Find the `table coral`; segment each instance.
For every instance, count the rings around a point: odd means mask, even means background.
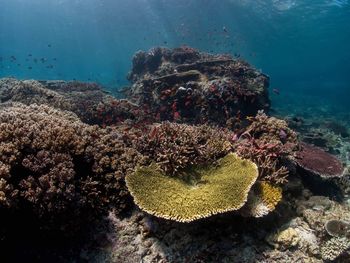
[[[127,186],[137,205],[147,212],[156,216],[181,222],[188,222],[220,213],[237,210],[242,207],[247,200],[248,193],[257,178],[258,174],[257,168],[255,164],[248,160],[241,159],[236,155],[231,153],[220,160],[217,167],[210,166],[205,168],[196,167],[189,171],[186,179],[166,176],[155,163],[147,167],[139,167],[135,173],[127,175],[126,180]]]
[[[301,150],[298,152],[296,160],[299,166],[305,170],[312,174],[317,175],[323,178],[334,178],[341,177],[343,174],[344,168],[340,160],[339,160],[334,156],[324,151],[320,148],[305,143],[301,143]]]

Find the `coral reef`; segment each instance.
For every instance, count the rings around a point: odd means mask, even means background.
[[[147,212],[156,216],[181,222],[188,222],[220,213],[237,210],[242,207],[247,200],[248,192],[257,179],[258,173],[256,165],[248,160],[244,160],[232,153],[219,160],[217,167],[201,167],[193,168],[187,172],[187,179],[181,179],[164,175],[155,164],[147,167],[138,167],[134,173],[126,176],[126,184],[137,205]]]
[[[197,126],[192,126],[184,124],[179,124],[167,122],[159,124],[153,124],[148,131],[134,141],[135,148],[141,153],[149,159],[149,162],[155,161],[166,174],[173,175],[178,173],[192,165],[202,165],[209,164],[226,155],[232,148],[229,138],[231,133],[228,131],[215,129],[205,125]]]
[[[287,167],[283,164],[294,157],[298,144],[296,133],[290,129],[285,121],[277,119],[273,117],[268,117],[264,112],[260,111],[255,117],[248,117],[251,123],[241,135],[234,145],[234,149],[237,154],[243,158],[247,158],[255,162],[259,168],[259,176],[260,180],[266,180],[278,184],[282,184],[286,182],[289,172]]]
[[[133,67],[128,79],[134,83],[126,94],[129,99],[151,112],[160,121],[167,120],[171,121],[201,124],[215,124],[233,129],[239,126],[238,118],[257,113],[259,109],[268,109],[270,105],[267,90],[269,81],[268,77],[254,69],[243,61],[234,59],[228,55],[212,55],[201,52],[186,46],[174,49],[160,48],[154,48],[147,52],[137,52],[133,59]]]
[[[0,206],[19,209],[31,207],[37,215],[47,215],[51,217],[64,212],[69,214],[69,212],[78,213],[82,210],[89,209],[89,214],[93,215],[108,210],[111,206],[119,210],[125,208],[128,193],[125,187],[123,177],[129,172],[133,171],[136,164],[141,158],[137,151],[127,146],[121,135],[112,129],[106,130],[84,124],[72,113],[60,111],[44,105],[39,106],[35,104],[28,106],[21,104],[10,104],[0,109]]]
[[[126,120],[132,120],[136,122],[146,121],[148,118],[144,112],[136,105],[126,100],[119,100],[111,96],[95,83],[70,82],[58,81],[44,81],[26,80],[22,81],[9,78],[4,78],[0,80],[0,102],[20,102],[27,105],[34,104],[42,105],[43,104],[59,109],[74,112],[84,122],[90,124],[97,124],[101,126],[115,125]]]

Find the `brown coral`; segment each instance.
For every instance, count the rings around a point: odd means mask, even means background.
[[[168,122],[164,122],[157,125],[153,125],[148,133],[137,140],[135,147],[151,161],[155,161],[162,169],[166,173],[172,175],[183,170],[191,165],[201,165],[210,163],[224,156],[230,151],[232,146],[229,140],[229,132],[223,130],[211,128],[205,125],[199,126],[192,126],[184,124],[177,124]]]
[[[98,213],[111,206],[119,210],[124,208],[127,194],[123,177],[133,169],[140,158],[138,152],[127,146],[125,138],[114,129],[106,130],[84,124],[73,114],[56,110],[47,106],[14,104],[0,109],[0,207],[21,207],[30,205],[37,214],[54,214],[71,209],[72,211],[90,208],[90,214]]]
[[[22,81],[9,78],[0,79],[0,102],[20,102],[29,105],[34,103],[40,105],[44,104],[56,108],[73,112],[84,122],[90,124],[96,124],[102,126],[115,125],[129,119],[135,122],[143,120],[145,116],[143,111],[141,111],[140,107],[126,100],[119,100],[111,96],[107,93],[98,85],[94,83],[90,83],[57,81],[44,81],[26,80]]]

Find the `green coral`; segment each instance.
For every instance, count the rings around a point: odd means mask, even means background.
[[[140,167],[136,169],[135,173],[129,174],[126,178],[126,184],[137,205],[145,211],[156,216],[181,222],[189,222],[194,220],[229,211],[234,211],[240,208],[246,203],[249,190],[255,182],[258,176],[257,166],[252,162],[248,160],[242,159],[235,154],[231,153],[218,161],[218,166],[200,167],[196,167],[188,171],[186,179],[167,176],[160,170],[158,164],[152,164],[147,167]]]

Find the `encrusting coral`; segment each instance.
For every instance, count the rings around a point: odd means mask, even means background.
[[[220,213],[237,210],[241,208],[247,200],[248,192],[258,177],[258,173],[256,165],[250,161],[242,159],[235,154],[231,153],[218,161],[218,166],[197,167],[189,170],[186,178],[178,178],[165,175],[154,162],[149,166],[136,168],[136,172],[126,175],[126,184],[137,205],[145,211],[156,216],[181,222],[188,222]]]

